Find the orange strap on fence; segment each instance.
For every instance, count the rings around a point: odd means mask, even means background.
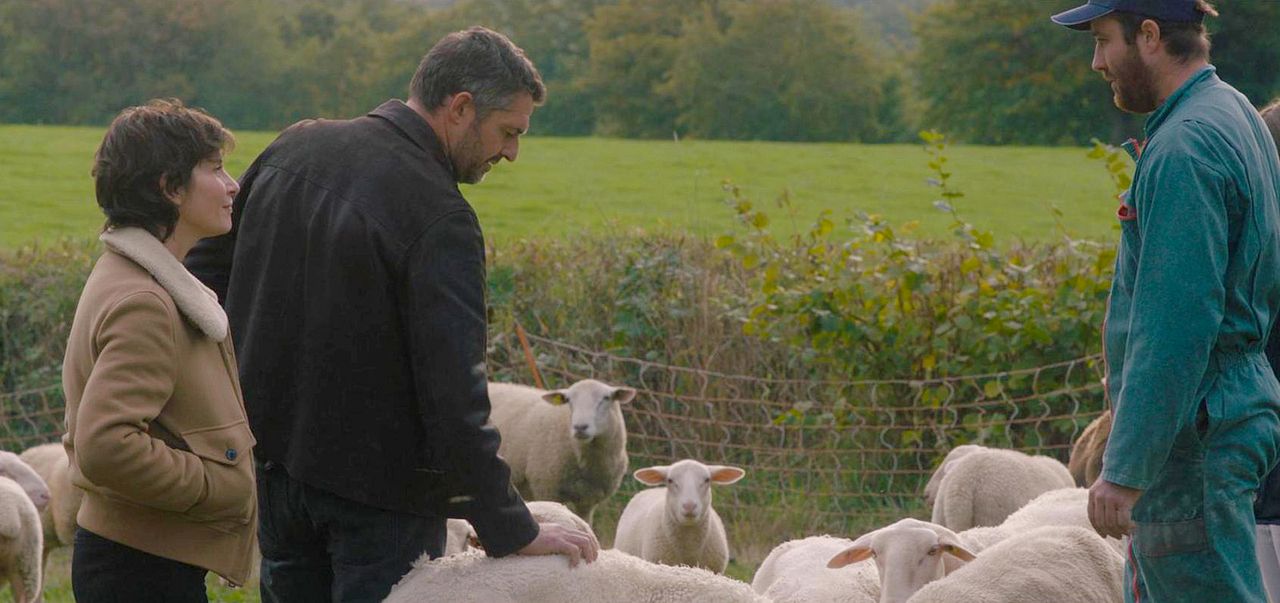
[[[515,323],[516,332],[524,352],[525,358],[532,374],[534,378],[536,387],[540,389],[546,389],[541,375],[538,369],[524,330],[520,323]]]

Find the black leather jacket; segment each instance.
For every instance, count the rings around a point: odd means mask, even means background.
[[[221,296],[236,338],[242,387],[259,458],[283,464],[294,479],[371,506],[415,514],[442,516],[451,497],[467,499],[466,511],[490,555],[500,556],[520,549],[537,535],[537,527],[510,482],[509,468],[498,456],[499,434],[488,426],[484,244],[477,218],[457,187],[449,159],[428,123],[406,105],[393,99],[364,117],[346,121],[308,120],[286,129],[245,172],[233,210],[234,229],[227,235],[201,242],[187,257],[188,268]]]

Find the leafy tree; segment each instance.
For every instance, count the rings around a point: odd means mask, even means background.
[[[1220,18],[1207,20],[1213,42],[1212,59],[1222,78],[1245,94],[1257,105],[1265,104],[1280,94],[1280,28],[1274,24],[1280,23],[1280,2],[1251,0],[1219,0],[1214,4],[1220,10]]]
[[[881,100],[882,68],[861,33],[854,13],[817,0],[763,0],[755,2],[736,2],[728,5],[727,22],[708,12],[687,26],[665,91],[676,100],[680,113],[678,123],[691,135],[710,138],[789,140],[876,140],[882,133],[876,118]]]
[[[1072,2],[1030,3],[1020,0],[947,0],[929,7],[915,23],[920,49],[914,60],[917,89],[927,104],[923,122],[971,142],[998,144],[1082,144],[1092,138],[1114,139],[1116,134],[1137,133],[1132,120],[1126,122],[1114,105],[1109,87],[1090,67],[1092,38],[1086,34],[1069,31],[1050,22],[1049,15]]]

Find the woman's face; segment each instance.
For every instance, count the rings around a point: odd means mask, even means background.
[[[193,168],[190,180],[179,192],[174,200],[179,206],[178,229],[194,235],[196,239],[221,235],[229,232],[232,226],[232,202],[239,189],[238,183],[225,171],[222,157],[219,153],[201,161]]]

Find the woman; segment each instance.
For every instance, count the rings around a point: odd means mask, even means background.
[[[224,234],[231,229],[231,204],[239,185],[223,170],[222,153],[233,145],[233,137],[215,118],[175,101],[160,100],[124,110],[110,126],[96,154],[93,171],[97,201],[107,218],[101,239],[107,248],[90,274],[79,301],[66,350],[62,380],[67,398],[65,443],[74,484],[85,491],[72,558],[72,584],[76,601],[207,601],[204,584],[207,571],[214,571],[234,584],[242,584],[250,572],[257,512],[251,448],[254,444],[242,402],[227,321],[214,294],[199,283],[180,263],[188,251],[202,238]]]

